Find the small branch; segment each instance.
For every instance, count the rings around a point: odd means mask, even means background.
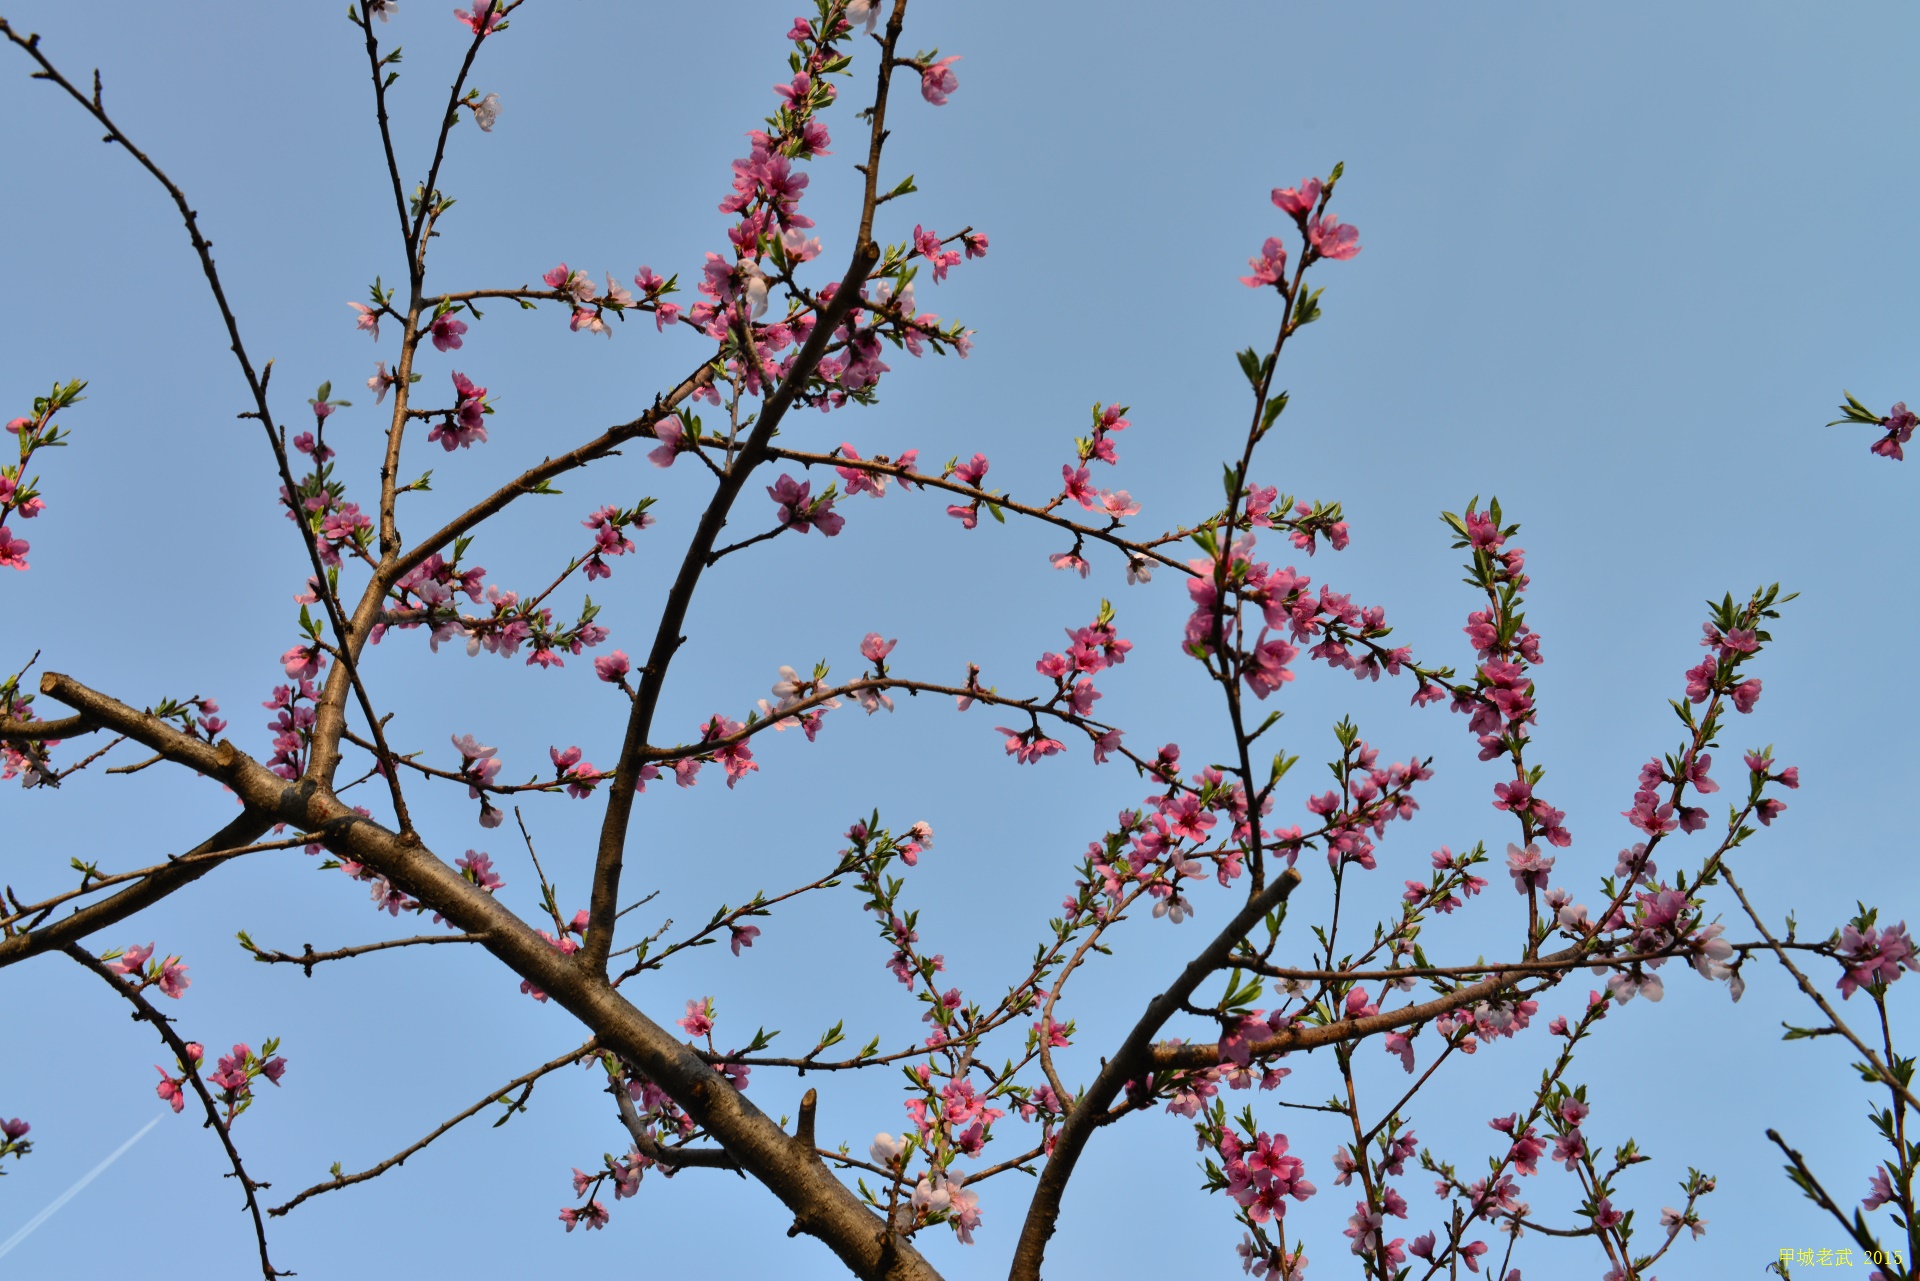
[[[308,1188],[286,1203],[267,1211],[271,1217],[281,1217],[309,1198],[372,1179],[399,1165],[463,1122],[492,1104],[503,1101],[506,1095],[518,1088],[526,1087],[520,1099],[508,1104],[508,1117],[524,1108],[533,1086],[538,1079],[595,1051],[598,1047],[598,1040],[591,1038],[582,1045],[512,1080],[444,1123],[412,1145],[369,1169],[350,1175],[337,1175],[332,1179]]]
[[[0,928],[11,932],[11,927],[25,917],[38,914],[40,919],[60,904],[114,885],[149,877],[173,868],[211,861],[220,861],[250,853],[285,849],[308,843],[311,838],[303,835],[295,838],[257,843],[237,848],[217,848],[189,854],[169,857],[166,862],[124,873],[86,877],[83,885],[30,904],[22,904],[15,899],[12,913],[0,917]]]
[[[697,1149],[662,1145],[633,1105],[623,1073],[614,1071],[609,1073],[609,1092],[615,1099],[621,1120],[636,1148],[644,1156],[658,1164],[670,1167],[691,1167],[739,1170],[738,1164],[722,1149]]]
[[[255,960],[264,963],[283,963],[300,965],[308,978],[312,977],[314,966],[325,962],[349,958],[390,949],[420,945],[484,942],[488,936],[481,934],[455,934],[424,936],[388,940],[325,951],[315,951],[310,943],[303,946],[302,954],[296,956],[282,951],[254,948],[249,949]]]
[[[137,883],[107,899],[78,909],[68,916],[42,928],[8,934],[0,940],[0,969],[54,948],[60,948],[129,917],[196,880],[223,863],[254,848],[249,843],[269,829],[275,820],[250,808],[188,854],[141,878]]]
[[[1811,1200],[1829,1212],[1861,1249],[1871,1254],[1885,1254],[1881,1246],[1871,1235],[1863,1231],[1864,1221],[1857,1223],[1850,1221],[1816,1178],[1800,1152],[1789,1147],[1777,1131],[1768,1128],[1766,1135],[1787,1157],[1798,1182]]]
[[[244,1190],[246,1206],[253,1220],[264,1281],[294,1273],[277,1271],[270,1262],[264,1224],[256,1193],[271,1186],[253,1180],[247,1173],[239,1153],[232,1140],[229,1124],[221,1118],[218,1105],[202,1081],[185,1042],[173,1029],[169,1021],[141,993],[89,952],[75,944],[67,944],[63,949],[70,957],[99,976],[136,1007],[136,1017],[153,1025],[175,1055],[207,1114],[206,1125],[217,1132],[233,1169],[232,1176],[237,1178]]]
[[[1741,905],[1774,952],[1777,960],[1792,976],[1801,990],[1829,1020],[1831,1026],[1860,1052],[1878,1075],[1879,1079],[1910,1106],[1920,1107],[1920,1101],[1893,1073],[1875,1050],[1861,1039],[1838,1015],[1832,1006],[1807,977],[1787,956],[1785,947],[1775,940],[1743,891],[1736,882],[1729,867],[1723,864],[1719,871],[1736,895]]]

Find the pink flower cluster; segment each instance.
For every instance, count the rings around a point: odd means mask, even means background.
[[[642,532],[656,522],[646,509],[651,506],[652,499],[645,499],[629,510],[609,504],[595,510],[581,525],[593,532],[594,546],[583,562],[588,581],[610,577],[612,572],[604,559],[608,556],[621,556],[633,550],[636,544],[623,532],[629,528]]]
[[[9,518],[16,515],[25,520],[37,517],[46,507],[34,482],[28,480],[27,469],[37,450],[66,444],[64,431],[52,421],[57,412],[82,399],[85,382],[74,380],[65,384],[56,384],[47,396],[34,398],[31,416],[16,417],[6,423],[6,430],[17,437],[18,461],[0,467],[0,566],[22,571],[30,568],[26,558],[31,544],[6,526]]]
[[[768,495],[776,504],[776,515],[781,527],[805,534],[817,527],[826,537],[836,536],[844,527],[845,519],[833,510],[837,495],[833,485],[819,497],[812,496],[810,482],[797,482],[791,475],[782,474],[773,486],[767,488]]]
[[[456,407],[429,431],[428,441],[440,443],[447,453],[457,448],[469,448],[475,443],[486,443],[488,436],[484,418],[492,410],[486,403],[487,389],[477,385],[460,372],[453,372],[452,376],[456,397]]]
[[[1494,786],[1494,807],[1520,818],[1527,843],[1539,836],[1560,849],[1572,844],[1563,812],[1535,793],[1540,771],[1528,772],[1523,755],[1536,714],[1530,666],[1542,662],[1539,637],[1525,625],[1522,596],[1530,584],[1523,548],[1506,545],[1519,526],[1502,527],[1497,499],[1483,512],[1470,505],[1463,519],[1447,512],[1445,518],[1459,536],[1454,546],[1470,550],[1469,581],[1486,593],[1489,608],[1470,613],[1465,631],[1480,660],[1473,687],[1454,687],[1452,710],[1469,716],[1468,731],[1476,736],[1482,761],[1510,757],[1515,777]],[[1423,681],[1413,700],[1418,704],[1444,698],[1442,687]]]
[[[107,968],[135,981],[136,991],[156,986],[169,998],[180,999],[193,982],[187,975],[188,966],[183,963],[180,957],[171,955],[160,961],[153,960],[154,946],[150,945],[131,945],[116,955],[110,954],[106,961]]]
[[[1356,678],[1378,680],[1381,674],[1398,675],[1413,659],[1409,646],[1388,650],[1373,642],[1388,632],[1382,607],[1355,607],[1350,597],[1323,586],[1317,597],[1308,590],[1312,580],[1291,567],[1271,571],[1265,563],[1252,561],[1255,538],[1249,533],[1234,540],[1225,558],[1196,558],[1188,563],[1194,572],[1186,584],[1194,607],[1186,626],[1183,649],[1197,658],[1208,660],[1222,643],[1232,650],[1239,675],[1257,697],[1264,698],[1294,677],[1288,666],[1299,654],[1299,645],[1314,641],[1308,655],[1337,669],[1351,671]],[[1240,615],[1220,594],[1223,584],[1229,597],[1259,607],[1267,625],[1245,649]],[[1286,640],[1268,633],[1283,628],[1288,632]]]
[[[32,1143],[24,1137],[31,1131],[30,1123],[17,1118],[0,1118],[0,1157],[11,1156],[18,1159],[28,1154],[32,1149]]]
[[[950,464],[942,473],[943,479],[949,478],[969,487],[979,489],[990,466],[989,460],[984,454],[976,453],[971,460]],[[948,514],[960,520],[964,529],[972,530],[977,524],[982,498],[974,498],[970,503],[950,505],[947,510]]]
[[[553,948],[564,956],[570,956],[579,951],[584,941],[590,919],[587,910],[581,909],[568,921],[561,925],[561,933],[557,936],[544,930],[536,930],[537,934]],[[547,993],[529,980],[523,979],[519,985],[520,993],[531,996],[538,1003],[546,1003],[549,998]]]
[[[1340,171],[1336,168],[1333,177],[1325,182],[1318,178],[1307,178],[1296,187],[1272,189],[1271,202],[1292,219],[1307,248],[1303,266],[1321,257],[1337,260],[1352,259],[1360,250],[1357,229],[1328,214],[1313,215],[1317,206],[1324,208],[1323,196],[1329,196]],[[1285,276],[1288,253],[1285,243],[1277,237],[1269,237],[1264,241],[1260,255],[1249,260],[1252,275],[1239,278],[1249,288],[1275,287],[1291,298]]]
[[[1839,950],[1843,973],[1838,985],[1844,1000],[1857,990],[1890,984],[1898,979],[1903,971],[1920,971],[1920,958],[1904,923],[1882,928],[1857,922],[1848,924],[1841,932]]]
[[[1873,454],[1897,461],[1904,460],[1904,445],[1910,441],[1916,425],[1920,425],[1920,416],[1909,410],[1905,402],[1897,402],[1891,408],[1890,414],[1879,420],[1879,425],[1886,429],[1886,435],[1874,442],[1870,449]]]
[[[1377,869],[1373,839],[1384,835],[1386,824],[1396,819],[1410,820],[1419,807],[1410,794],[1414,783],[1432,778],[1432,770],[1417,757],[1406,763],[1392,763],[1383,769],[1378,764],[1378,750],[1359,738],[1350,725],[1341,726],[1342,756],[1331,764],[1339,787],[1309,798],[1305,808],[1322,818],[1327,830],[1326,841],[1329,866],[1336,870],[1349,862],[1369,871]],[[1273,834],[1289,841],[1288,860],[1291,867],[1300,844],[1297,831]]]
[[[1285,1217],[1287,1197],[1302,1203],[1316,1192],[1316,1186],[1306,1179],[1304,1162],[1288,1153],[1288,1136],[1257,1132],[1245,1142],[1229,1128],[1223,1128],[1217,1149],[1221,1157],[1227,1192],[1245,1211],[1255,1225]]]

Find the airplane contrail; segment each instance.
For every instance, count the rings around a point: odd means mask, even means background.
[[[160,1122],[163,1116],[155,1116],[144,1127],[64,1192],[5,1241],[0,1243],[0,1257],[4,1257],[21,1242],[106,1170]]]

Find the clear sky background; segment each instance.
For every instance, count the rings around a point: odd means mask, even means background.
[[[1734,781],[1739,750],[1771,742],[1806,784],[1737,861],[1769,917],[1824,932],[1863,899],[1910,916],[1914,594],[1912,470],[1868,457],[1864,429],[1821,430],[1845,386],[1877,408],[1920,393],[1914,370],[1915,14],[1910,5],[1043,6],[915,4],[906,44],[965,56],[946,109],[899,95],[885,177],[915,173],[922,193],[883,210],[881,238],[974,225],[993,245],[920,302],[980,330],[971,361],[895,359],[878,409],[793,420],[789,441],[942,459],[983,449],[1015,496],[1047,497],[1096,398],[1133,406],[1116,473],[1154,532],[1210,510],[1247,413],[1233,350],[1270,341],[1276,306],[1234,280],[1280,219],[1266,192],[1346,161],[1336,212],[1360,227],[1364,253],[1319,272],[1326,318],[1292,344],[1277,380],[1294,398],[1254,477],[1346,505],[1354,541],[1309,572],[1387,613],[1425,660],[1464,664],[1467,594],[1437,513],[1497,492],[1529,551],[1530,622],[1545,638],[1536,758],[1576,837],[1556,873],[1586,899],[1613,864],[1639,763],[1679,741],[1671,713],[1708,598],[1777,580],[1797,591],[1759,668],[1766,697],[1724,735],[1719,776]],[[54,378],[90,378],[70,449],[42,457],[48,512],[31,526],[33,570],[0,581],[0,667],[41,661],[135,704],[198,693],[222,700],[237,744],[257,753],[304,566],[192,253],[162,193],[10,49],[0,63],[0,406],[12,417]],[[275,357],[276,411],[293,422],[322,378],[356,390],[378,357],[344,303],[403,275],[359,45],[340,5],[11,0],[6,12],[75,77],[100,66],[109,107],[195,201],[256,358]],[[772,104],[794,5],[531,4],[483,51],[473,83],[505,104],[495,132],[455,131],[432,288],[521,285],[558,261],[626,280],[641,263],[688,278],[723,239],[727,163]],[[282,1194],[379,1159],[581,1036],[563,1011],[526,1000],[490,959],[449,948],[366,957],[315,974],[250,963],[232,933],[297,951],[415,932],[294,851],[230,866],[94,945],[155,941],[194,967],[179,1027],[212,1047],[282,1035],[291,1071],[237,1127],[254,1172]],[[939,844],[908,882],[926,942],[966,993],[991,1002],[1038,938],[1081,850],[1144,791],[1130,773],[1073,756],[1022,769],[1003,757],[993,715],[919,701],[890,716],[833,715],[819,744],[761,740],[762,771],[737,788],[651,789],[639,807],[627,884],[661,896],[632,918],[645,930],[818,876],[856,815],[933,823]],[[665,737],[752,706],[783,663],[856,672],[861,634],[899,636],[898,672],[1032,688],[1031,662],[1111,596],[1136,650],[1099,709],[1142,748],[1177,739],[1193,762],[1220,752],[1218,699],[1177,651],[1185,594],[1170,575],[1131,589],[1109,559],[1085,582],[1047,568],[1062,540],[1016,524],[964,533],[928,498],[849,502],[839,540],[784,538],[721,566],[699,594],[658,722]],[[1755,1275],[1780,1250],[1845,1244],[1784,1180],[1763,1128],[1784,1129],[1843,1199],[1858,1199],[1879,1156],[1838,1047],[1778,1041],[1780,1020],[1810,1017],[1779,973],[1755,963],[1746,1000],[1677,971],[1664,1004],[1621,1009],[1572,1076],[1591,1085],[1593,1141],[1637,1139],[1653,1159],[1619,1185],[1648,1237],[1690,1165],[1719,1175],[1704,1241],[1679,1244],[1663,1275]],[[651,1180],[603,1234],[560,1236],[569,1171],[627,1146],[591,1071],[545,1082],[526,1118],[459,1131],[377,1183],[320,1198],[274,1226],[275,1260],[309,1278],[631,1265],[841,1275],[763,1191],[717,1174]],[[1,1240],[153,1117],[157,1043],[96,980],[56,955],[0,972],[0,1114],[32,1120],[36,1151],[0,1181]],[[503,306],[475,325],[458,357],[423,354],[429,397],[459,368],[493,391],[492,444],[453,457],[413,447],[436,487],[402,515],[413,532],[530,462],[632,416],[699,354],[697,337],[626,324],[609,343]],[[631,992],[659,1020],[712,993],[724,1046],[765,1025],[802,1049],[833,1020],[894,1046],[921,1032],[850,886],[775,917],[746,957],[708,948]],[[187,1115],[164,1123],[6,1260],[23,1275],[245,1276],[254,1247],[215,1141]],[[581,659],[554,673],[427,648],[418,634],[390,638],[368,670],[400,744],[450,764],[449,732],[500,745],[509,779],[545,769],[549,744],[612,764],[622,712]],[[1229,1202],[1201,1195],[1188,1123],[1160,1115],[1100,1135],[1068,1198],[1049,1278],[1234,1271]],[[1314,667],[1284,691],[1283,745],[1304,757],[1280,814],[1322,783],[1332,721],[1349,712],[1389,756],[1435,755],[1418,820],[1392,831],[1369,889],[1381,910],[1434,847],[1509,839],[1460,720]],[[219,788],[158,770],[0,798],[0,878],[26,894],[60,887],[69,856],[127,868],[194,844],[233,812]],[[517,508],[472,554],[506,585],[544,586],[592,507],[657,494],[662,522],[596,593],[616,645],[638,655],[706,485],[690,465],[658,473],[636,451]],[[1217,889],[1185,928],[1135,920],[1079,996],[1068,1078],[1087,1081],[1150,994],[1230,909]],[[1472,1171],[1552,1051],[1539,1033],[1448,1065],[1416,1113],[1422,1141]],[[466,36],[441,1],[408,0],[381,35],[407,51],[393,109],[411,183]],[[1349,1274],[1329,1125],[1260,1096],[1262,1125],[1289,1133],[1323,1193],[1292,1213],[1321,1277]],[[857,110],[872,92],[863,50],[807,201],[836,276],[850,248]],[[517,911],[534,912],[525,853],[454,792],[414,802],[436,850],[490,849]],[[584,905],[598,803],[540,800],[526,814],[568,910]],[[1511,952],[1524,915],[1502,874],[1477,909],[1426,936],[1437,960]],[[1013,1177],[986,1186],[978,1246],[928,1239],[950,1276],[1003,1270],[1026,1189]],[[858,1146],[905,1121],[890,1081],[830,1083],[821,1128]],[[381,417],[364,397],[333,420],[344,473],[366,494]],[[1529,1277],[1599,1274],[1598,1251],[1528,1239],[1515,1259]],[[1568,1223],[1572,1178],[1549,1166],[1525,1190],[1541,1217]],[[1403,1088],[1398,1065],[1372,1045],[1359,1055],[1374,1113]],[[751,1093],[773,1115],[790,1113],[808,1083],[756,1070]],[[1297,1059],[1283,1098],[1324,1099],[1332,1062]],[[1440,1224],[1441,1206],[1410,1171],[1407,1238]],[[1325,910],[1325,867],[1309,858],[1296,923]],[[743,534],[771,515],[751,489]],[[1577,979],[1540,1016],[1578,1004]]]

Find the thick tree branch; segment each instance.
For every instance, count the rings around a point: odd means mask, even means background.
[[[1160,1030],[1217,967],[1217,962],[1235,948],[1262,919],[1283,904],[1303,878],[1290,868],[1244,905],[1219,935],[1186,966],[1172,985],[1149,1002],[1146,1011],[1095,1079],[1074,1104],[1056,1136],[1054,1152],[1043,1170],[1022,1228],[1009,1275],[1012,1281],[1038,1281],[1046,1244],[1055,1229],[1062,1196],[1085,1145],[1128,1080],[1155,1067],[1152,1043]]]
[[[310,833],[330,850],[361,863],[468,933],[486,935],[483,945],[514,973],[539,987],[595,1033],[599,1044],[638,1068],[793,1212],[799,1230],[822,1239],[854,1274],[870,1281],[935,1281],[938,1274],[909,1244],[887,1240],[882,1223],[819,1160],[749,1101],[696,1053],[623,997],[601,973],[581,966],[555,948],[497,898],[481,890],[410,834],[406,838],[355,812],[310,779],[291,784],[223,740],[214,748],[64,676],[50,672],[42,679],[42,692],[173,759],[228,785],[251,810]]]
[[[70,716],[51,720],[19,721],[0,719],[0,740],[35,741],[64,740],[98,731],[102,727],[91,723],[84,716]]]
[[[63,947],[132,916],[200,878],[223,863],[250,851],[247,847],[273,825],[273,819],[249,809],[178,860],[156,870],[133,885],[104,900],[81,907],[69,915],[40,928],[10,933],[0,939],[0,969],[55,948]]]

